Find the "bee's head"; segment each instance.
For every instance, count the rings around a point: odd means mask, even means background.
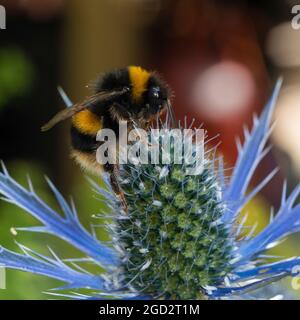
[[[132,117],[138,124],[143,125],[153,120],[163,112],[166,110],[169,97],[169,91],[167,86],[160,78],[156,73],[148,71],[140,67],[135,66],[131,66],[127,68],[128,72],[130,87],[130,109],[132,113]]]
[[[144,91],[140,99],[140,105],[138,102],[138,118],[147,122],[151,121],[166,110],[169,97],[169,90],[165,83],[155,74],[151,73]]]
[[[97,91],[106,90],[116,90],[124,88],[128,88],[128,93],[118,98],[113,109],[113,113],[117,118],[125,120],[133,120],[139,124],[144,124],[154,119],[166,109],[169,96],[169,91],[167,85],[154,73],[146,70],[140,67],[131,66],[127,68],[117,70],[104,76],[103,80],[96,89]]]

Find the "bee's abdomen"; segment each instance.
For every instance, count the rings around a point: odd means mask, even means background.
[[[96,151],[99,146],[99,142],[97,142],[96,137],[98,132],[102,127],[102,119],[95,114],[89,110],[85,110],[80,112],[73,116],[72,121],[71,133],[72,149],[72,156],[75,160],[83,169],[93,173],[100,174],[103,168],[100,164],[97,163],[96,156]]]
[[[97,145],[96,136],[98,132],[102,127],[102,119],[90,110],[86,109],[74,115],[72,118],[71,136],[73,148],[77,150],[90,153],[96,151]]]
[[[72,124],[79,132],[83,134],[92,136],[96,136],[98,132],[102,127],[102,121],[100,117],[90,110],[86,109],[76,114],[72,117]]]
[[[85,134],[81,132],[73,125],[72,124],[71,131],[71,140],[73,149],[88,153],[95,153],[98,146],[96,139],[96,135],[93,135]]]
[[[99,175],[103,172],[103,166],[97,162],[96,153],[97,149],[99,146],[99,142],[96,141],[96,135],[89,135],[81,133],[74,125],[71,128],[71,132],[72,150],[71,155],[74,160],[80,165],[82,169],[91,173]]]

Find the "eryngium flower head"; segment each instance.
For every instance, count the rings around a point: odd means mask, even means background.
[[[257,292],[257,288],[263,288],[287,276],[296,276],[299,269],[294,267],[300,264],[300,257],[270,262],[266,251],[285,237],[300,230],[300,206],[294,203],[300,192],[300,185],[287,197],[285,183],[283,189],[281,207],[269,225],[256,236],[250,232],[246,237],[242,238],[243,224],[238,222],[237,218],[243,206],[265,186],[276,173],[276,169],[269,173],[262,182],[246,195],[249,182],[258,164],[270,149],[265,147],[270,131],[270,121],[280,87],[280,80],[276,86],[271,98],[259,119],[255,118],[251,134],[246,129],[244,145],[238,144],[239,156],[230,181],[226,182],[221,158],[215,159],[209,151],[205,153],[202,172],[197,175],[186,175],[185,166],[173,163],[166,165],[143,164],[137,165],[124,165],[121,171],[120,180],[128,206],[128,213],[124,213],[108,184],[108,191],[93,182],[94,189],[105,198],[106,203],[110,209],[110,213],[99,213],[100,218],[106,217],[113,218],[112,222],[106,224],[112,239],[106,244],[84,229],[79,220],[73,203],[68,204],[52,183],[48,182],[62,210],[63,216],[50,208],[35,193],[30,182],[28,191],[22,187],[10,177],[4,166],[0,178],[0,191],[6,200],[24,209],[41,222],[42,226],[24,229],[28,231],[48,233],[68,242],[83,253],[85,257],[62,261],[52,250],[52,258],[39,254],[19,244],[23,254],[0,248],[0,264],[6,267],[22,270],[58,279],[66,283],[61,289],[72,289],[73,293],[65,295],[72,298],[107,297],[122,299],[141,299],[154,298],[177,299],[192,299],[236,297],[245,297],[245,292]],[[98,273],[92,274],[77,265],[77,263],[87,261],[101,267]],[[83,288],[93,290],[91,295],[76,294],[73,290]],[[174,151],[171,147],[170,160]]]
[[[178,299],[201,299],[205,294],[205,287],[215,285],[231,271],[230,261],[232,257],[233,244],[227,225],[220,220],[225,212],[225,207],[221,197],[221,188],[215,171],[214,160],[210,160],[206,154],[201,173],[194,175],[187,175],[185,166],[182,161],[177,161],[183,164],[175,164],[171,156],[170,163],[164,165],[142,164],[136,165],[130,164],[124,165],[120,180],[128,206],[127,215],[118,220],[114,240],[123,250],[122,271],[123,283],[128,283],[137,291],[145,292],[155,298]],[[162,141],[169,132],[164,132],[158,140],[158,144],[162,146]],[[174,144],[171,144],[170,155],[174,154]],[[189,165],[195,166],[196,162],[192,165],[190,160]]]

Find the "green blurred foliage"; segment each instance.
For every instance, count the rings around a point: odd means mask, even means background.
[[[32,64],[26,56],[20,49],[16,48],[4,48],[0,50],[0,107],[4,106],[10,99],[17,96],[21,96],[25,94],[29,91],[32,86],[33,81],[34,77],[34,72]]]

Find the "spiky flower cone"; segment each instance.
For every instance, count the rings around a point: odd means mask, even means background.
[[[216,285],[217,279],[224,278],[230,270],[231,247],[227,228],[219,221],[224,212],[224,203],[221,203],[220,189],[213,160],[205,159],[202,172],[197,175],[187,175],[185,164],[174,164],[174,149],[172,145],[169,155],[172,163],[166,165],[144,164],[135,165],[129,164],[124,166],[124,170],[121,177],[121,182],[128,205],[128,215],[117,221],[117,243],[122,246],[124,255],[122,270],[123,283],[154,298],[175,299],[204,299],[203,288],[209,286]]]

